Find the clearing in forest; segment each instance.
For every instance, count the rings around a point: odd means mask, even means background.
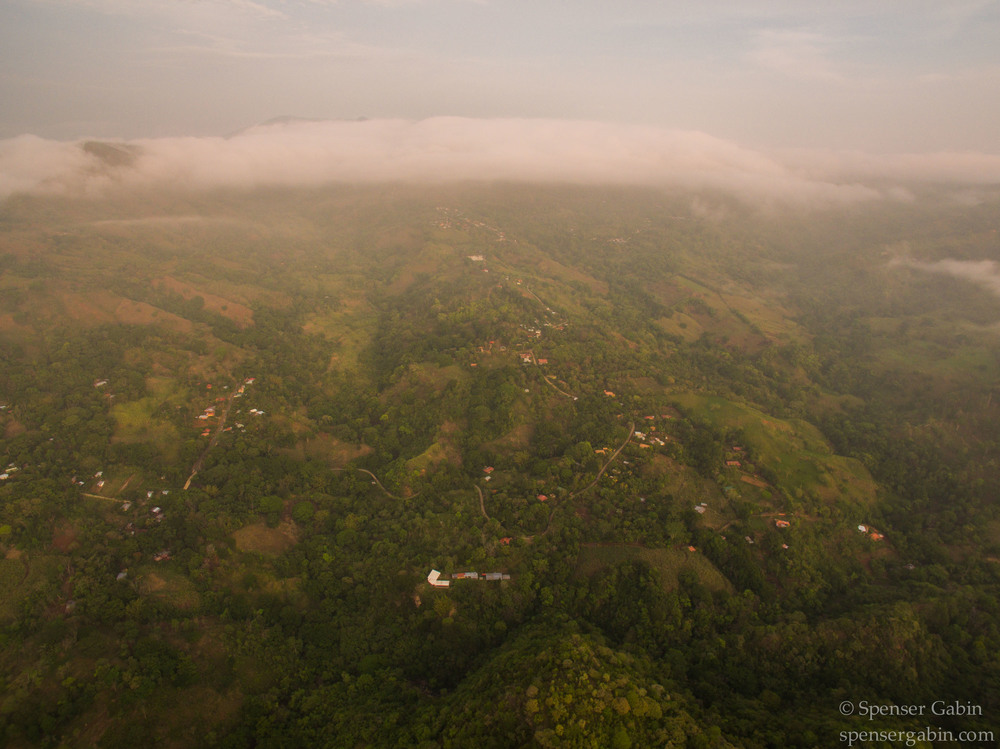
[[[732,584],[710,561],[699,552],[692,552],[685,548],[661,548],[651,549],[640,546],[617,544],[582,545],[577,562],[577,575],[589,577],[603,569],[627,562],[642,562],[658,573],[663,591],[668,592],[675,590],[679,584],[679,576],[686,571],[694,573],[702,585],[713,591],[732,591]]]

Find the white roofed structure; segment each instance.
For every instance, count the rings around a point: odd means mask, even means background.
[[[440,571],[432,569],[428,575],[427,579],[430,584],[435,587],[450,587],[450,581],[440,579],[441,573]]]

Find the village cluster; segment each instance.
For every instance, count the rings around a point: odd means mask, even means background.
[[[463,216],[458,209],[438,206],[437,210],[443,217],[436,222],[436,226],[441,229],[447,230],[455,228],[460,228],[465,229],[469,228],[484,229],[494,235],[495,241],[499,242],[503,242],[507,241],[505,232],[496,227],[487,224],[481,221],[469,219]],[[512,241],[516,244],[516,239]]]
[[[218,416],[218,405],[208,405],[196,419],[205,423]],[[233,400],[243,397],[247,387],[255,382],[255,377],[248,377],[231,396]],[[227,433],[234,430],[246,432],[245,424],[239,422],[233,425],[224,427],[220,430]],[[206,425],[201,433],[201,437],[209,437],[211,433],[211,426]],[[258,417],[265,415],[265,411],[253,408],[248,412]],[[215,404],[224,404],[227,400],[225,396],[215,398]],[[213,386],[209,382],[206,386],[206,390],[211,390]],[[228,386],[223,386],[223,390],[228,390]],[[237,414],[242,413],[241,409],[237,410]]]
[[[237,423],[233,426],[225,427],[225,418],[229,408],[222,408],[215,404],[225,403],[228,399],[224,396],[216,399],[214,404],[208,406],[195,418],[202,423],[221,417],[218,427],[226,433],[234,428],[245,432],[245,424]],[[106,487],[107,483],[104,469],[95,472],[92,477],[92,491],[98,492]],[[248,387],[257,380],[253,377],[247,377],[231,395],[233,401],[244,396]],[[102,496],[98,494],[88,494],[84,495],[99,499],[114,500],[129,485],[131,477],[113,491],[114,496]],[[158,496],[164,497],[170,494],[170,489],[151,489],[146,491],[144,504]],[[166,516],[161,506],[153,506],[149,511],[152,520],[159,524]],[[147,532],[146,528],[137,527],[135,522],[128,522],[125,526],[125,531],[130,535]],[[171,560],[171,550],[165,549],[153,555],[153,561],[158,562]],[[19,468],[12,463],[0,476],[0,480],[7,480]],[[88,481],[75,475],[71,477],[71,483],[82,488]],[[110,382],[106,379],[98,379],[93,383],[95,388],[105,388]],[[132,507],[132,501],[121,501],[121,511],[128,512]],[[257,408],[253,408],[248,411],[255,416],[263,416],[266,412]],[[118,581],[127,579],[127,569],[117,574]],[[200,435],[204,437],[210,436],[211,430],[207,425]],[[204,389],[210,392],[213,388],[213,384],[207,383]],[[221,389],[229,390],[228,384]],[[111,491],[113,484],[107,491]]]

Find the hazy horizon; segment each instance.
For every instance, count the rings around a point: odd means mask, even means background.
[[[786,0],[720,1],[698,9],[676,2],[575,3],[445,0],[8,0],[0,10],[0,198],[17,192],[90,191],[115,185],[200,187],[327,184],[331,182],[495,180],[655,185],[726,190],[748,200],[808,203],[911,199],[913,183],[1000,184],[1000,82],[1000,4],[996,0],[844,2],[833,7],[804,9]],[[117,142],[132,156],[112,165],[79,147],[88,138]]]
[[[222,137],[275,117],[422,121],[431,118],[565,120],[706,134],[754,151],[786,148],[881,153],[1000,152],[1000,49],[1000,6],[995,0],[843,2],[825,8],[780,0],[722,1],[695,9],[686,3],[620,3],[492,2],[488,0],[202,0],[182,3],[159,0],[9,0],[0,6],[0,139],[30,134],[48,139]]]

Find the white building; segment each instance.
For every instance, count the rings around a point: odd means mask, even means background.
[[[450,587],[450,581],[440,579],[441,573],[440,571],[432,569],[428,575],[427,579],[430,584],[435,587]]]

